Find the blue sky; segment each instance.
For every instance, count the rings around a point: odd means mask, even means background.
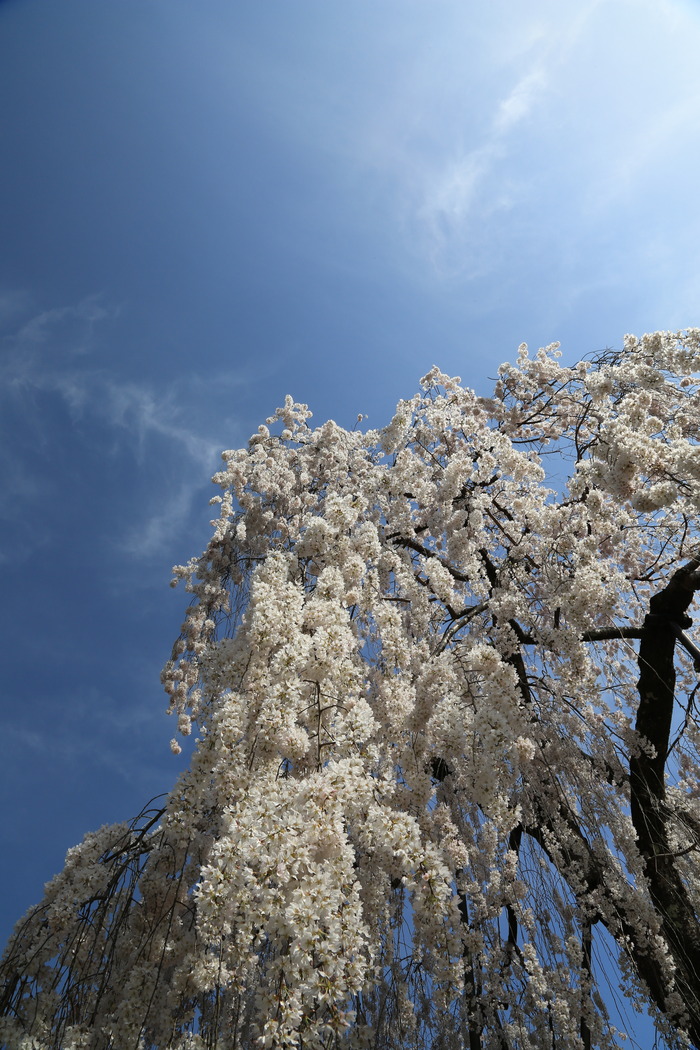
[[[624,333],[700,325],[700,212],[697,197],[700,143],[700,4],[653,0],[351,0],[124,0],[111,4],[85,0],[0,0],[0,513],[4,674],[1,694],[0,941],[87,829],[134,814],[150,796],[168,789],[182,764],[167,749],[173,730],[157,678],[181,623],[186,598],[168,587],[170,566],[200,551],[209,537],[209,482],[221,449],[239,446],[288,393],[310,403],[316,418],[351,426],[361,411],[378,427],[434,362],[484,392],[500,361],[513,357],[519,344],[561,340],[566,360],[620,343]]]

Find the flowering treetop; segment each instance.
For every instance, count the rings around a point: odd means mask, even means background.
[[[626,338],[623,349],[565,368],[555,345],[501,367],[492,397],[484,399],[434,367],[382,431],[345,430],[332,421],[313,429],[308,407],[289,398],[241,450],[224,452],[213,537],[202,556],[174,571],[193,597],[163,679],[181,734],[199,733],[193,760],[162,809],[128,825],[102,829],[71,852],[43,901],[20,923],[4,957],[6,1043],[18,1047],[284,1047],[587,1048],[619,1045],[598,986],[603,978],[598,949],[616,942],[622,979],[632,1001],[650,1002],[668,1043],[700,1045],[699,780],[694,698],[700,653],[688,636],[688,609],[700,581],[700,553],[695,522],[700,504],[700,330]]]

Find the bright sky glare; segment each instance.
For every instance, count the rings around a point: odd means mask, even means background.
[[[0,461],[4,654],[0,942],[86,830],[131,815],[151,796],[170,787],[181,764],[167,749],[175,727],[166,719],[158,675],[182,620],[186,596],[168,588],[170,566],[202,550],[209,534],[209,480],[221,449],[239,446],[288,393],[309,403],[318,422],[330,417],[349,427],[361,411],[378,427],[434,362],[485,393],[500,361],[513,357],[521,340],[536,347],[560,339],[566,360],[622,342],[622,334],[699,325],[700,4],[668,0],[368,0],[242,0],[121,0],[117,5],[84,0],[0,0],[0,196]]]

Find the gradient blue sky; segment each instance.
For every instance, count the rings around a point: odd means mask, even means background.
[[[620,343],[624,333],[699,325],[700,4],[652,0],[288,0],[0,0],[0,511],[4,674],[1,699],[0,942],[86,830],[134,814],[150,796],[168,789],[182,764],[167,748],[175,726],[166,718],[157,675],[181,624],[185,596],[168,588],[170,566],[200,551],[209,536],[209,482],[222,448],[239,446],[288,393],[310,403],[316,418],[351,426],[361,411],[378,427],[434,362],[481,391],[522,340],[536,346],[561,339],[566,360]]]

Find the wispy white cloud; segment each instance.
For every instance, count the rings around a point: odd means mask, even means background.
[[[355,163],[381,176],[386,187],[386,235],[394,238],[398,258],[423,280],[431,271],[440,278],[466,279],[517,268],[518,251],[538,251],[546,245],[568,259],[581,256],[583,266],[618,223],[623,227],[632,207],[663,210],[663,183],[678,187],[683,170],[696,170],[700,101],[695,54],[700,43],[700,18],[693,6],[673,0],[587,0],[577,5],[545,0],[516,7],[505,0],[499,0],[475,13],[447,4],[421,36],[397,45],[396,69],[385,79],[388,87],[355,135]],[[627,231],[627,242],[645,239],[643,222]],[[686,182],[680,194],[690,205],[695,194]]]
[[[430,225],[434,225],[442,220],[459,225],[463,224],[475,209],[485,183],[491,175],[494,167],[507,153],[506,138],[515,128],[529,117],[548,85],[548,78],[543,67],[538,64],[520,78],[511,91],[495,103],[493,117],[488,131],[481,143],[436,172],[425,188],[425,199],[420,213]],[[486,206],[490,209],[507,207],[508,199],[502,195],[500,199],[495,198]]]
[[[526,167],[513,162],[514,149],[524,130],[536,126],[554,91],[561,91],[561,72],[602,0],[588,0],[572,19],[570,9],[549,11],[546,17],[540,6],[527,17],[520,13],[519,30],[528,45],[509,49],[509,61],[502,63],[500,81],[511,85],[501,94],[486,91],[474,82],[471,87],[481,119],[472,123],[461,151],[451,157],[444,147],[423,168],[422,182],[407,189],[414,208],[415,223],[408,225],[438,272],[448,276],[476,276],[488,271],[499,259],[487,232],[492,223],[523,203],[533,177],[533,165]],[[442,128],[446,140],[460,141],[454,119]],[[539,157],[534,172],[542,165]]]
[[[120,548],[127,554],[140,558],[147,558],[161,550],[178,535],[182,533],[183,525],[191,513],[194,496],[203,489],[202,483],[193,479],[189,481],[183,480],[174,488],[170,487],[161,497],[158,510],[144,516],[143,520],[135,522],[130,526],[120,542]]]
[[[87,297],[76,304],[39,311],[25,321],[19,329],[12,337],[15,344],[21,346],[43,344],[49,339],[56,341],[61,329],[68,329],[69,337],[62,340],[64,348],[71,355],[87,353],[91,347],[95,328],[99,323],[117,316],[118,312],[117,308],[108,310],[102,304],[100,295]]]
[[[110,322],[116,314],[94,297],[75,305],[35,312],[19,321],[3,337],[5,351],[0,369],[0,402],[9,411],[0,427],[6,431],[0,456],[0,482],[4,491],[5,518],[22,515],[42,496],[42,483],[29,463],[41,445],[51,441],[52,421],[40,399],[47,395],[63,405],[84,439],[104,448],[106,457],[131,455],[143,490],[150,492],[145,503],[134,504],[122,536],[114,541],[123,552],[134,557],[150,556],[176,536],[192,511],[193,501],[208,483],[223,443],[211,434],[191,398],[194,387],[204,400],[209,392],[183,374],[173,381],[159,386],[122,377],[86,357],[85,350],[97,338],[97,326]],[[25,448],[15,432],[9,433],[11,412],[21,421]],[[236,376],[219,376],[220,385],[236,386]],[[34,543],[43,542],[38,529]],[[66,320],[74,326],[67,331]]]
[[[173,385],[158,393],[144,384],[120,381],[100,373],[93,375],[57,377],[54,389],[81,415],[100,413],[102,420],[119,442],[130,448],[139,466],[151,476],[147,460],[151,456],[178,464],[176,483],[169,472],[164,472],[147,503],[156,510],[145,508],[128,526],[117,544],[121,550],[134,557],[146,558],[162,550],[182,532],[196,499],[208,484],[221,450],[221,444],[184,422],[188,405],[180,399],[181,385]]]
[[[138,443],[139,455],[143,457],[148,437],[155,435],[165,439],[175,447],[179,446],[192,462],[202,467],[209,466],[218,449],[218,444],[182,423],[185,405],[178,401],[179,386],[171,386],[158,395],[145,385],[120,382],[109,377],[100,376],[97,383],[103,398],[104,409],[111,424],[122,429]]]
[[[529,116],[537,102],[538,98],[548,86],[548,78],[542,65],[537,65],[518,81],[515,86],[498,104],[492,126],[492,138],[496,139],[506,135],[513,128]]]

